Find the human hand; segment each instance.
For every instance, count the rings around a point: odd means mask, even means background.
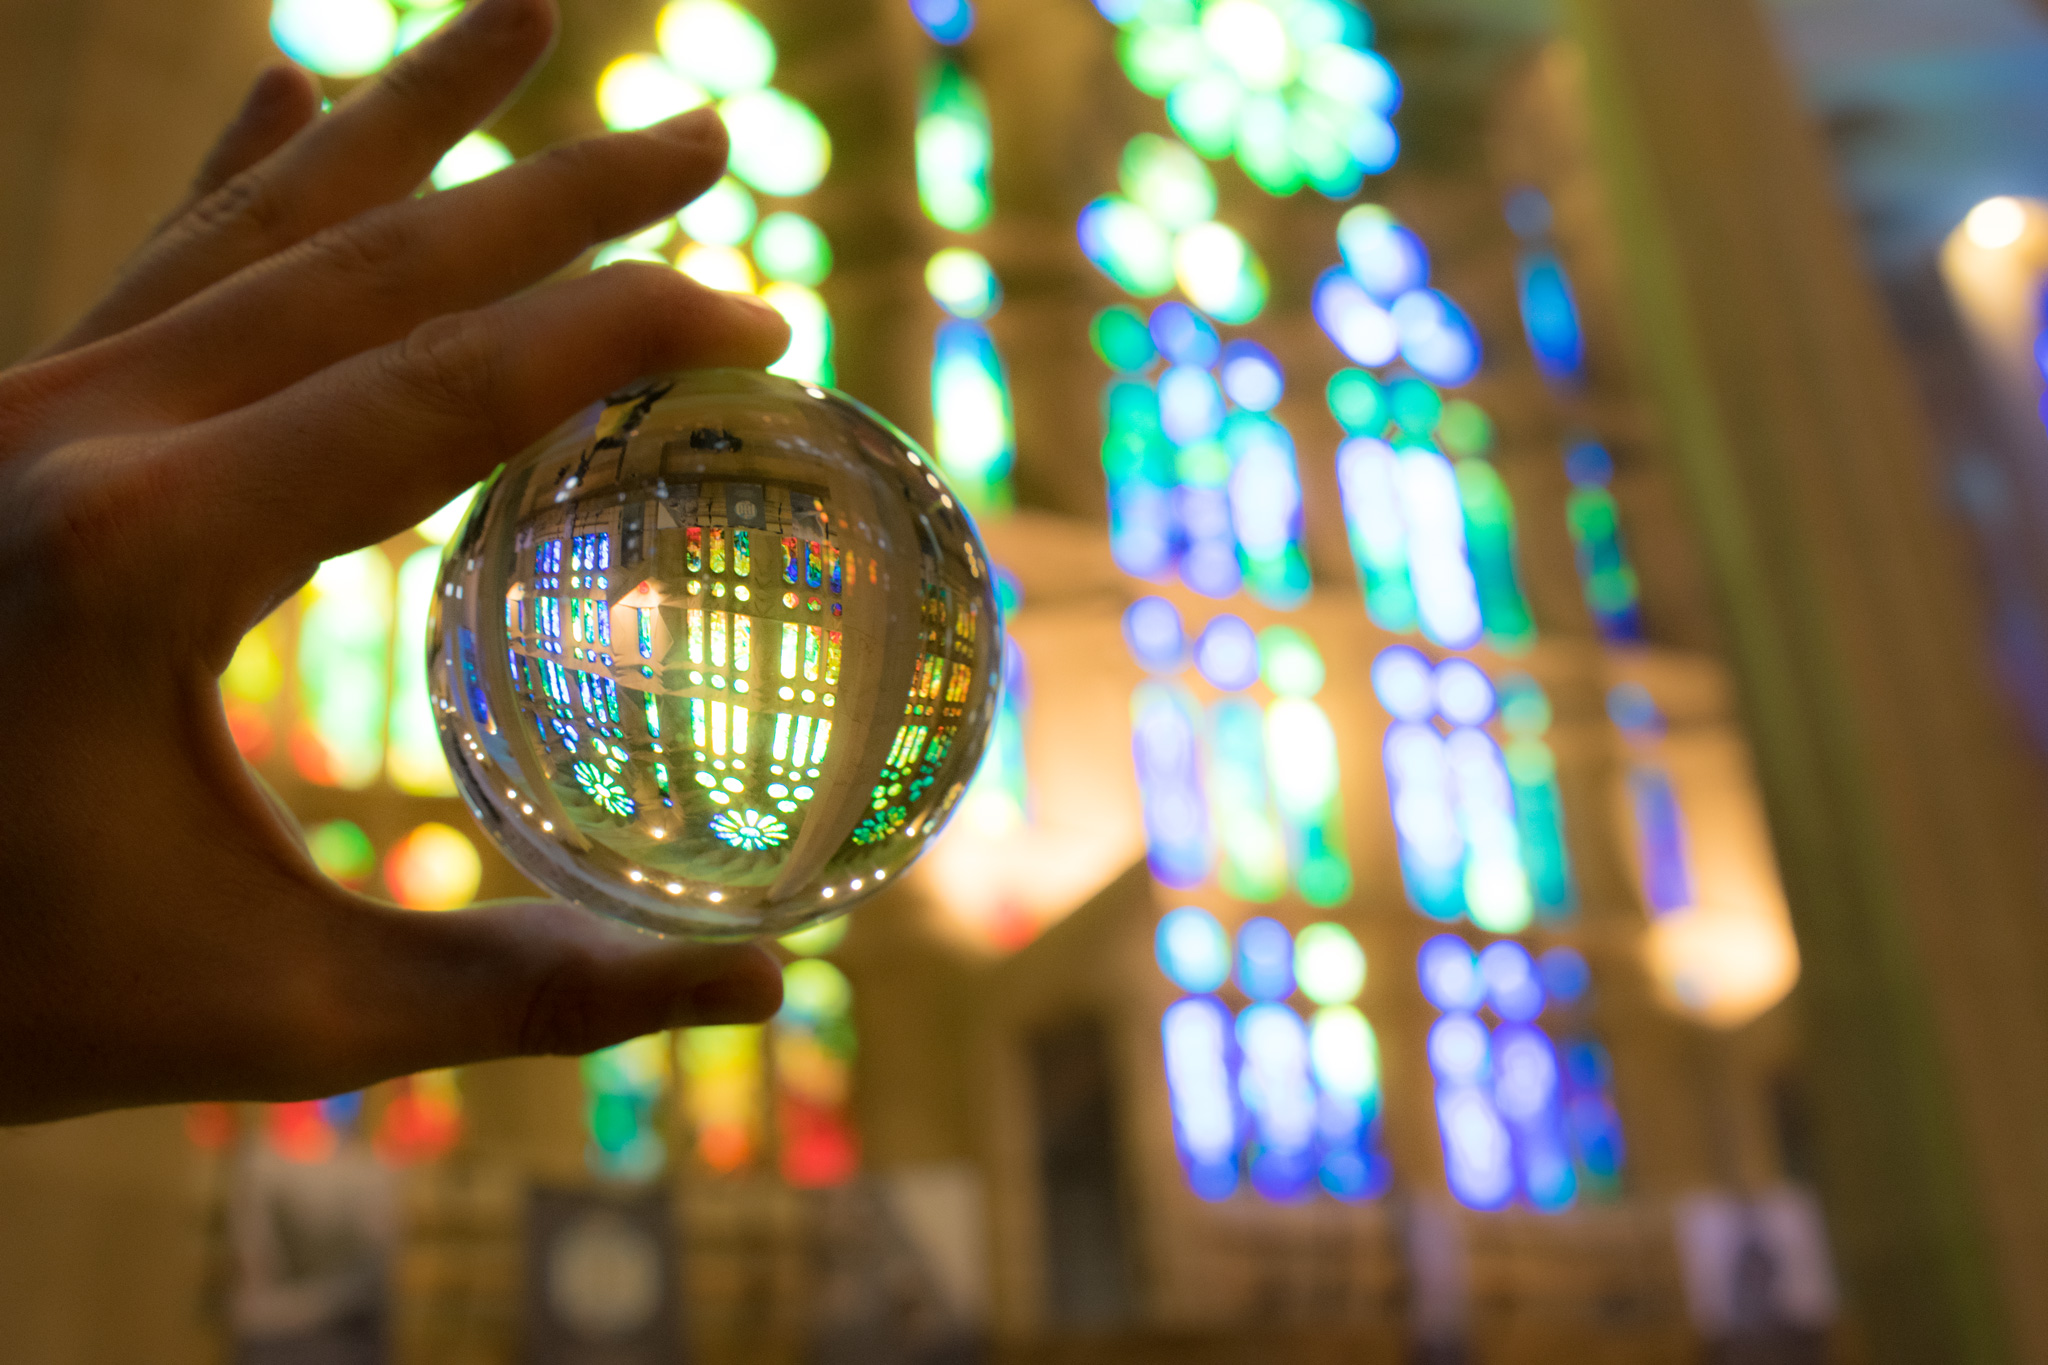
[[[770,364],[788,336],[772,309],[652,265],[624,264],[528,290],[589,247],[665,216],[715,182],[725,162],[725,133],[710,111],[557,148],[455,190],[412,197],[442,153],[508,97],[552,41],[550,0],[485,0],[325,116],[309,78],[289,67],[265,73],[203,169],[190,198],[137,254],[106,299],[47,352],[0,375],[0,736],[13,770],[0,795],[0,1122],[34,1121],[117,1106],[194,1099],[294,1099],[336,1094],[394,1074],[518,1053],[579,1053],[667,1026],[760,1019],[776,1008],[781,979],[766,952],[666,942],[564,905],[517,902],[440,915],[407,911],[348,893],[317,872],[295,827],[235,752],[216,684],[240,637],[333,556],[396,534],[590,402],[645,374],[692,366]]]

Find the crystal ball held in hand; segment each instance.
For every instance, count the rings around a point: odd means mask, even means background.
[[[1002,644],[992,573],[976,530],[927,456],[885,420],[841,394],[757,372],[715,369],[663,377],[619,394],[506,465],[486,482],[444,556],[429,633],[429,679],[443,745],[466,801],[498,846],[536,882],[584,906],[660,932],[728,941],[787,933],[834,915],[895,879],[940,829],[975,770],[995,713]]]

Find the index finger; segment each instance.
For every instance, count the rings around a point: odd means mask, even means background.
[[[681,368],[768,365],[786,349],[789,329],[773,309],[749,296],[711,290],[664,266],[624,262],[483,309],[436,318],[397,342],[331,367],[260,403],[153,438],[149,456],[161,477],[137,479],[138,486],[175,489],[179,508],[154,508],[151,519],[173,543],[157,547],[190,567],[184,579],[226,639],[238,636],[278,581],[302,574],[320,560],[383,539],[416,521],[590,403],[640,377]],[[232,563],[220,548],[240,546]]]

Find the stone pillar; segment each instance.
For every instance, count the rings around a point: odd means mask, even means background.
[[[1779,60],[1755,0],[1572,0],[1567,9],[1585,56],[1596,143],[1621,244],[1639,357],[1722,605],[1805,966],[1803,992],[1833,1240],[1876,1359],[1887,1362],[2048,1361],[2048,957],[2041,776],[1991,679],[1980,595],[1939,506],[1929,429],[1831,183],[1833,171]]]

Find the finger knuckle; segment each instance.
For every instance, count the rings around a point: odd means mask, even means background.
[[[352,286],[395,292],[404,286],[407,266],[415,246],[416,234],[413,226],[402,213],[376,211],[323,230],[305,244],[304,250],[319,266],[346,277]]]
[[[448,72],[437,60],[441,54],[441,44],[425,43],[410,49],[385,69],[378,81],[382,93],[402,103],[428,103],[445,91]]]
[[[281,243],[291,238],[292,208],[285,196],[279,194],[271,179],[256,168],[236,175],[214,192],[200,199],[189,211],[183,230],[192,237],[209,237],[227,233],[243,234],[265,242]]]
[[[386,352],[386,371],[407,401],[433,412],[495,425],[500,360],[497,340],[481,317],[472,313],[441,316],[416,327],[403,341]]]
[[[161,509],[185,497],[170,463],[137,454],[114,443],[97,442],[61,449],[32,467],[12,492],[8,559],[40,580],[56,605],[89,600],[98,595],[109,574],[131,558],[161,523]]]

